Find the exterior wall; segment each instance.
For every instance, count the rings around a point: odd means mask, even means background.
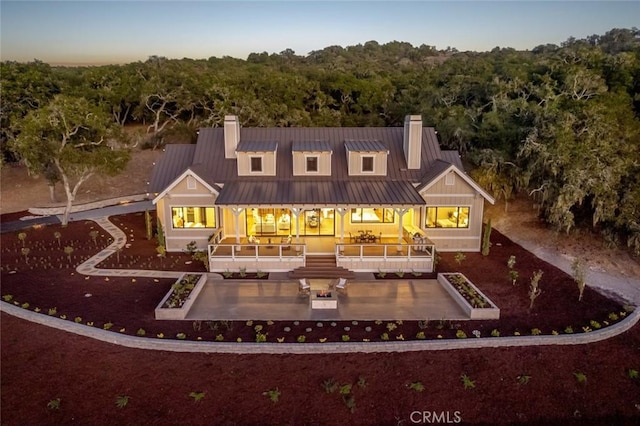
[[[237,152],[237,168],[239,176],[276,176],[276,152],[262,152],[258,153],[242,152]],[[262,157],[262,172],[258,173],[252,173],[250,168],[251,162],[251,157]]]
[[[453,185],[446,185],[446,176],[444,176],[427,190],[421,193],[427,205],[421,212],[419,227],[425,231],[428,238],[433,241],[438,251],[480,251],[484,202],[484,198],[472,187],[465,182],[461,177],[456,175]],[[469,228],[426,228],[426,207],[444,207],[447,206],[469,207]]]
[[[347,151],[349,174],[351,176],[387,176],[387,152],[371,152],[351,151]],[[368,157],[373,155],[374,159],[374,172],[362,172],[362,157]]]
[[[293,151],[293,175],[296,176],[310,175],[317,176],[331,176],[331,152],[309,152]],[[318,172],[311,172],[307,173],[306,168],[306,156],[318,156]]]
[[[199,250],[206,250],[209,236],[215,232],[215,228],[173,228],[172,215],[171,211],[172,207],[212,207],[217,197],[217,194],[213,194],[204,186],[200,182],[196,180],[195,189],[188,189],[187,181],[191,178],[187,176],[180,182],[164,197],[157,204],[157,211],[158,217],[164,228],[167,251],[172,252],[182,251],[190,241],[195,241]],[[216,209],[216,227],[220,225],[220,215],[218,209]]]

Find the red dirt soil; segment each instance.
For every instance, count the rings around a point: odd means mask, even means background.
[[[184,354],[123,348],[30,323],[2,313],[2,396],[2,424],[66,424],[76,420],[83,424],[318,424],[412,424],[425,412],[441,414],[473,424],[521,423],[526,424],[635,424],[640,416],[640,380],[628,377],[628,369],[640,370],[640,327],[605,342],[581,346],[484,349],[388,354],[260,355]],[[94,244],[88,233],[99,228],[94,222],[79,222],[65,228],[55,225],[26,231],[25,246],[30,248],[28,265],[16,233],[2,234],[2,295],[13,295],[11,302],[28,303],[27,309],[39,308],[44,316],[54,306],[57,314],[99,327],[112,321],[112,331],[134,335],[141,328],[150,339],[161,333],[169,339],[182,332],[192,339],[214,340],[219,333],[226,340],[255,341],[255,326],[260,324],[271,342],[282,336],[288,343],[305,334],[308,343],[323,338],[338,340],[347,333],[353,341],[378,341],[390,322],[323,323],[323,328],[308,322],[294,323],[255,321],[250,325],[234,322],[230,331],[220,322],[155,321],[152,311],[172,285],[172,280],[84,277],[74,271],[75,265],[109,244],[108,236],[101,230]],[[577,303],[577,287],[569,276],[540,260],[494,231],[490,256],[468,253],[460,266],[453,259],[454,253],[443,254],[438,271],[461,271],[501,308],[501,320],[488,322],[431,322],[424,331],[427,338],[453,338],[459,328],[471,337],[473,330],[479,330],[484,338],[495,328],[503,335],[528,334],[536,327],[545,335],[570,325],[577,332],[594,320],[603,325],[611,313],[623,311],[618,304],[587,288],[583,302]],[[139,214],[113,218],[134,240],[121,254],[122,267],[203,270],[202,266],[184,254],[170,255],[162,262],[155,255],[155,242],[145,240],[144,218]],[[351,396],[357,406],[351,413],[339,392],[326,393],[321,384],[330,378],[339,385],[352,384]],[[542,293],[529,314],[528,280],[537,268],[545,271],[541,281]],[[405,322],[389,333],[391,340],[414,338],[419,329],[417,322]],[[507,274],[506,259],[515,254],[521,282],[512,287]],[[71,265],[53,235],[61,232],[61,246],[74,245]],[[475,383],[475,389],[464,389],[460,375],[467,374]],[[276,404],[262,393],[277,388],[281,394]],[[116,408],[116,397],[125,395],[131,397],[125,408]],[[421,382],[426,389],[421,393],[407,387],[411,382]],[[46,404],[60,397],[60,409],[52,410]],[[196,403],[189,393],[204,392],[204,398]],[[531,376],[528,384],[518,384],[517,376]],[[577,382],[575,372],[585,373],[586,383]],[[367,386],[357,386],[361,377]]]

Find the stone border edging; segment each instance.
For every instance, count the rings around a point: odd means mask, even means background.
[[[587,333],[537,336],[518,336],[436,340],[420,341],[378,342],[320,343],[246,343],[166,340],[157,338],[146,338],[121,334],[30,311],[3,301],[0,305],[0,311],[21,319],[101,341],[131,348],[176,352],[199,353],[240,354],[299,354],[356,353],[380,353],[489,348],[539,346],[556,346],[586,344],[602,341],[624,333],[637,324],[640,319],[640,308],[636,310],[621,321],[611,326]]]
[[[71,213],[73,213],[105,207],[119,204],[122,202],[135,202],[147,200],[147,194],[134,194],[134,195],[119,197],[75,205],[71,209]],[[58,215],[63,214],[66,207],[64,206],[58,206],[56,207],[33,207],[28,209],[28,212],[35,215],[47,216],[52,215]]]

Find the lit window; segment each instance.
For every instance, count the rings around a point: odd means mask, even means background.
[[[393,209],[373,208],[356,208],[351,210],[351,223],[393,223],[395,218],[395,213]]]
[[[374,157],[370,156],[363,156],[362,159],[362,172],[373,172],[374,170]]]
[[[173,228],[216,228],[215,212],[215,208],[211,207],[172,207],[172,222]]]
[[[306,157],[306,171],[309,172],[318,172],[318,157],[314,156],[312,157]]]
[[[426,228],[469,228],[469,207],[428,207],[426,217]]]
[[[251,157],[251,172],[262,172],[262,157]]]

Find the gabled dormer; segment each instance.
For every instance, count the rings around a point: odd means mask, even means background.
[[[389,151],[385,144],[377,140],[346,140],[345,144],[349,174],[351,176],[387,176],[387,158]]]
[[[331,145],[326,141],[292,141],[293,171],[293,176],[331,176],[331,158],[332,152]]]
[[[238,176],[276,176],[276,164],[277,142],[273,141],[252,141],[248,140],[239,142],[236,149]]]

